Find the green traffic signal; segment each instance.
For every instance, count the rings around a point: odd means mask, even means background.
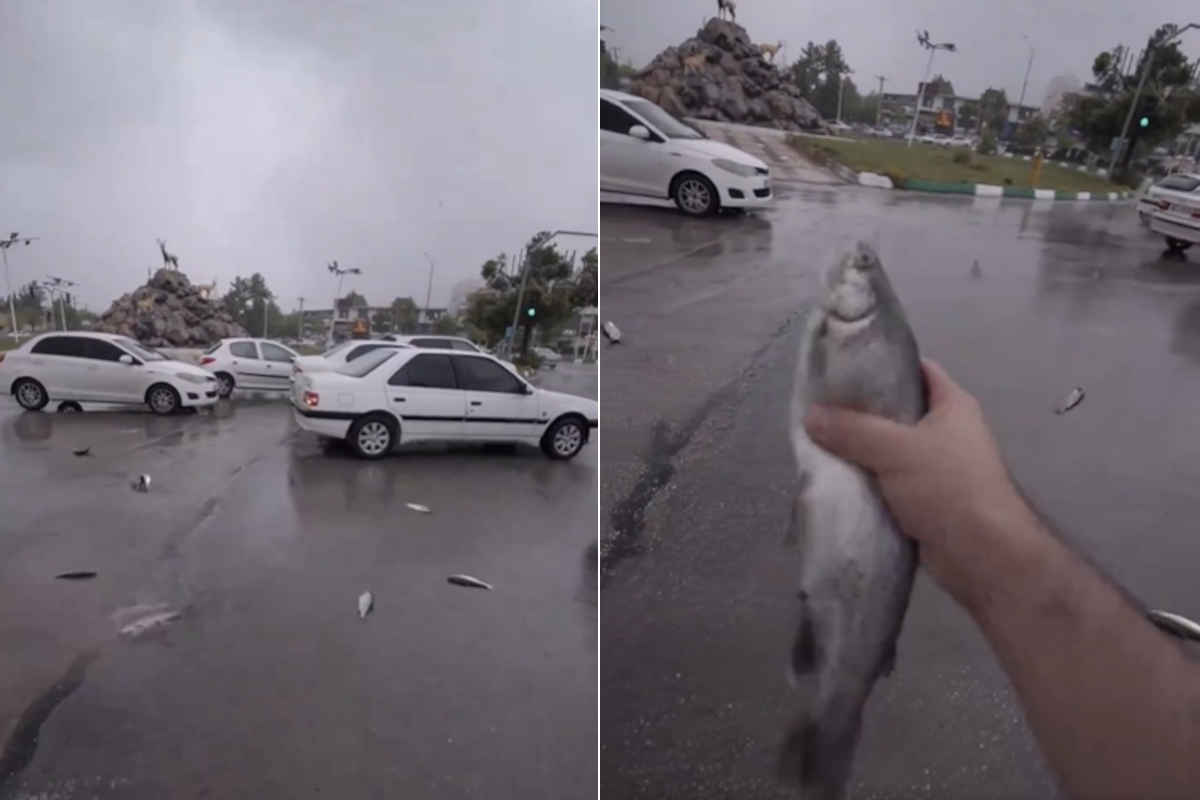
[[[1145,116],[1140,118],[1139,123],[1140,127],[1144,128],[1148,127],[1149,123],[1149,118]]]
[[[535,309],[531,307],[532,308],[529,308],[527,313],[529,317],[534,317],[536,312],[535,313]]]

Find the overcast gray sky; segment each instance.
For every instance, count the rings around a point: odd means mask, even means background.
[[[957,94],[977,96],[990,86],[1004,89],[1014,102],[1019,95],[1030,51],[1021,35],[1028,34],[1036,51],[1025,103],[1041,105],[1051,78],[1066,74],[1087,81],[1095,54],[1122,42],[1139,49],[1159,23],[1200,22],[1200,7],[1185,0],[1140,0],[1134,3],[1103,0],[992,2],[945,0],[846,0],[836,3],[815,3],[790,0],[737,0],[737,22],[746,28],[754,42],[786,41],[783,57],[792,62],[806,42],[838,39],[855,74],[855,83],[865,91],[878,87],[874,75],[886,75],[885,91],[915,92],[928,57],[915,41],[915,30],[925,27],[935,41],[953,41],[960,50],[956,53],[937,52],[932,69],[951,80]],[[601,0],[601,22],[614,28],[605,38],[640,68],[664,48],[692,36],[705,20],[716,14],[717,0]],[[1200,30],[1184,34],[1181,47],[1193,60],[1200,52]]]
[[[39,242],[9,251],[14,284],[53,274],[78,281],[80,299],[96,311],[146,280],[146,268],[162,265],[155,238],[162,237],[194,283],[218,279],[223,290],[234,275],[262,271],[286,311],[304,294],[307,308],[330,304],[335,286],[324,265],[333,258],[366,274],[348,284],[379,304],[407,294],[424,303],[429,251],[437,263],[432,304],[445,305],[454,282],[477,275],[482,261],[498,252],[515,252],[537,229],[595,230],[597,215],[596,9],[594,0],[327,2],[320,0],[64,3],[41,0],[5,0],[0,15],[0,229],[42,236]],[[585,250],[592,241],[564,238],[563,247]]]

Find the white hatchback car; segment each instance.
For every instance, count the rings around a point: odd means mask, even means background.
[[[171,360],[127,337],[109,334],[85,332],[62,332],[39,335],[6,354],[0,354],[0,385],[6,387],[26,410],[39,410],[52,400],[76,402],[146,404],[157,414],[170,414],[183,407],[211,406],[218,400],[217,380],[212,374],[193,364]]]
[[[489,354],[480,347],[468,339],[461,337],[433,335],[389,335],[381,338],[387,341],[393,341],[414,347],[428,349],[450,349],[468,352]],[[518,369],[512,362],[502,359],[498,359],[508,368],[514,372]]]
[[[539,445],[548,457],[565,460],[574,457],[588,440],[590,429],[598,427],[598,403],[592,399],[535,388],[490,356],[449,350],[405,349],[375,351],[333,372],[303,373],[296,378],[291,399],[299,427],[327,438],[345,439],[359,456],[371,459],[384,457],[396,444],[421,440],[520,442]]]
[[[763,161],[732,146],[706,138],[702,133],[678,120],[657,105],[641,97],[612,90],[600,89],[600,190],[673,200],[684,213],[696,216],[712,214],[723,208],[751,208],[768,206],[772,199],[769,168]]]
[[[289,391],[291,383],[292,362],[301,357],[296,352],[278,342],[253,338],[234,338],[221,340],[201,356],[198,364],[214,374],[217,380],[220,398],[228,397],[235,388],[277,391]]]
[[[320,355],[312,356],[302,356],[295,359],[290,375],[292,383],[301,373],[336,371],[372,352],[382,349],[393,350],[410,348],[411,346],[405,343],[388,339],[364,340],[348,339],[334,346]]]

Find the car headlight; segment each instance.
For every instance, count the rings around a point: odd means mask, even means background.
[[[751,165],[743,164],[726,159],[713,159],[712,164],[721,169],[738,175],[744,177],[749,177],[756,174],[756,167]]]
[[[208,380],[207,376],[203,376],[190,373],[181,372],[175,374],[177,378],[193,384],[203,384]]]

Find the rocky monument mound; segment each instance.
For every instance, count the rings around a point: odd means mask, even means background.
[[[94,330],[130,336],[152,347],[173,346],[178,347],[203,346],[223,338],[247,336],[246,330],[224,311],[217,302],[207,299],[182,271],[165,267],[159,269],[145,285],[118,298],[101,317]]]
[[[816,130],[824,124],[818,111],[800,95],[798,88],[784,77],[776,67],[765,59],[744,28],[730,21],[712,18],[697,34],[677,47],[668,47],[633,79],[630,91],[656,103],[674,116],[761,125],[789,130]]]

